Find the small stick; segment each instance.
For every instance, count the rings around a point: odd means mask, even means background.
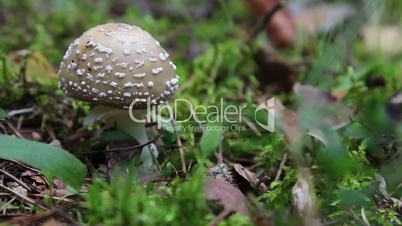
[[[177,139],[177,144],[179,151],[181,161],[182,169],[183,173],[186,174],[187,172],[186,166],[185,157],[183,146],[179,135],[176,129],[177,125],[177,124],[174,118],[172,118],[172,122],[171,120]]]
[[[11,201],[9,201],[0,208],[0,212],[2,212],[2,215],[6,214],[7,208],[7,206],[13,202],[16,198],[14,197],[9,200]]]
[[[17,129],[20,130],[21,129],[24,118],[24,116],[22,115],[18,117],[17,125]]]
[[[42,175],[40,171],[34,168],[28,166],[22,163],[15,160],[9,159],[4,159],[4,160],[18,165],[24,168],[37,173],[38,175]]]
[[[34,108],[35,107],[29,107],[31,108],[26,108],[22,109],[14,110],[8,112],[7,117],[10,118],[16,115],[24,114],[33,112]]]
[[[354,209],[350,208],[348,210],[352,216],[360,225],[364,226],[368,226],[364,221],[359,218],[353,210]]]
[[[278,181],[281,175],[284,165],[287,160],[287,158],[288,154],[286,153],[285,153],[282,158],[282,160],[279,167],[278,171],[274,180],[274,181]]]
[[[6,176],[7,176],[15,181],[20,185],[25,188],[29,191],[32,191],[32,189],[26,184],[22,181],[6,171],[2,169],[0,169],[0,173]]]
[[[219,146],[219,150],[217,154],[217,163],[220,164],[218,165],[223,164],[223,147],[222,142],[223,138],[222,138],[220,143]]]
[[[160,135],[157,135],[156,137],[146,142],[147,143],[131,146],[118,148],[114,148],[105,150],[93,151],[83,152],[82,154],[98,153],[101,152],[129,152],[134,150],[132,149],[137,149],[141,150],[143,147],[155,142],[158,138],[159,140]]]
[[[5,126],[1,123],[0,124],[0,128],[4,131],[1,133],[6,134],[7,134],[7,130],[8,131]],[[4,119],[0,119],[0,123],[2,120]]]
[[[258,130],[258,129],[253,122],[252,123],[249,119],[245,118],[243,119],[245,123],[257,136],[261,136],[261,134]]]
[[[48,196],[48,198],[59,201],[61,201],[69,203],[77,203],[76,201],[71,199],[67,198],[52,196]],[[31,195],[36,197],[43,198],[46,196],[42,194],[33,194]]]
[[[364,207],[361,208],[361,213],[363,220],[364,221],[366,225],[370,226],[370,224],[366,215],[366,212]]]
[[[22,199],[24,201],[28,202],[28,203],[36,206],[46,211],[48,211],[48,209],[44,206],[40,204],[38,204],[32,199],[28,197],[26,197],[5,186],[2,184],[0,184],[0,188],[9,192],[16,196],[18,198]]]
[[[6,123],[8,126],[17,137],[25,139],[19,131],[8,121],[6,121]]]

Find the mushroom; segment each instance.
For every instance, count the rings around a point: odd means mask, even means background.
[[[136,118],[144,117],[146,106],[164,104],[174,95],[178,88],[179,78],[176,74],[176,66],[169,59],[169,55],[151,35],[137,26],[119,23],[109,23],[94,27],[84,33],[72,43],[69,46],[60,65],[59,76],[59,86],[66,95],[76,99],[89,102],[96,105],[84,123],[88,125],[97,120],[103,119],[107,123],[113,123],[120,130],[129,134],[141,144],[148,143],[148,139],[145,127],[145,122],[132,121],[127,109],[131,109]],[[153,171],[155,167],[154,160],[158,154],[155,144],[148,144],[143,147],[140,158],[142,171]]]

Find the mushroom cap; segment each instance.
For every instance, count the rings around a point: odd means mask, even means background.
[[[169,59],[169,55],[151,35],[137,26],[119,23],[109,23],[94,27],[84,33],[72,43],[69,46],[60,65],[59,76],[59,87],[69,96],[79,100],[90,102],[95,104],[111,106],[119,108],[127,108],[134,101],[133,108],[142,109],[147,108],[147,100],[152,106],[165,102],[173,96],[178,88],[179,78],[176,74],[176,67]]]

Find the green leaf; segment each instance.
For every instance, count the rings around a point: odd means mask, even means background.
[[[4,110],[0,108],[0,119],[4,119],[7,115],[7,114]]]
[[[59,178],[78,191],[86,175],[86,168],[84,164],[80,162],[77,158],[68,152],[62,149],[42,143],[16,138],[10,136],[0,135],[0,158],[15,160],[23,162],[41,170],[44,174],[54,176]]]
[[[219,146],[223,132],[223,129],[221,125],[217,124],[209,124],[204,128],[204,132],[201,138],[200,144],[202,153],[202,156],[206,158],[209,154]]]

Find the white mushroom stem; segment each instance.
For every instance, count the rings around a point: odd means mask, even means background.
[[[140,143],[139,144],[143,145],[149,142],[149,140],[145,126],[145,122],[136,122],[131,119],[127,111],[123,111],[119,114],[114,116],[107,119],[112,121],[116,123],[116,128],[128,134]],[[140,158],[141,163],[141,167],[143,167],[143,170],[154,170],[156,165],[155,164],[155,160],[158,156],[158,151],[156,147],[153,143],[149,144],[144,146],[143,147]],[[136,117],[142,119],[144,115],[144,111],[136,111],[132,113],[134,113]]]
[[[145,122],[141,122],[138,120],[133,120],[130,116],[128,110],[125,110],[111,107],[103,106],[96,106],[84,120],[84,125],[93,125],[97,121],[102,120],[108,125],[116,125],[116,128],[126,133],[135,139],[140,144],[145,144],[149,142],[149,140],[145,126]],[[141,165],[137,169],[137,174],[143,174],[148,172],[152,172],[156,170],[156,164],[155,160],[158,156],[158,151],[155,145],[152,143],[144,146],[141,153],[140,158]],[[138,119],[143,119],[144,117],[145,111],[141,110],[133,110],[133,116]]]

